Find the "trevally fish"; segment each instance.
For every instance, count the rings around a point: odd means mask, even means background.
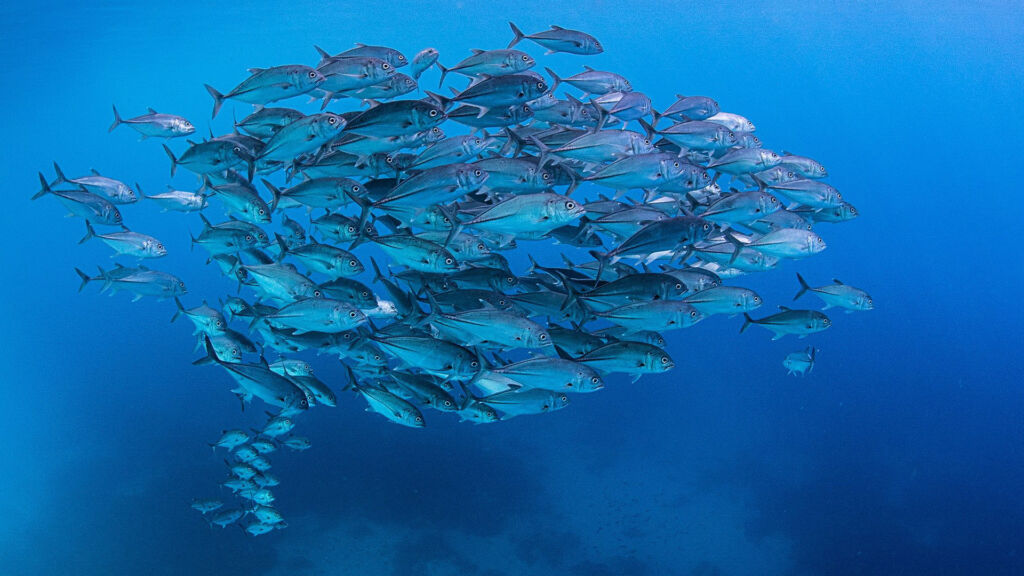
[[[784,306],[779,306],[780,312],[758,320],[754,319],[744,312],[745,321],[740,330],[741,334],[750,324],[756,324],[764,327],[774,333],[772,340],[777,340],[788,334],[795,334],[802,338],[810,334],[822,331],[831,326],[831,320],[823,313],[810,310],[798,310],[790,309]]]
[[[604,51],[600,42],[592,36],[583,32],[564,28],[552,25],[550,30],[540,32],[528,35],[524,34],[514,23],[508,22],[515,36],[507,48],[511,48],[524,38],[532,41],[548,49],[547,54],[562,52],[585,55],[599,54]]]
[[[311,67],[300,65],[287,65],[268,68],[252,68],[248,70],[252,75],[226,94],[222,94],[209,85],[205,87],[214,100],[214,105],[212,117],[216,117],[225,99],[233,99],[256,105],[262,105],[306,93],[323,83],[325,79],[321,73]]]
[[[794,301],[808,291],[812,292],[825,302],[825,310],[834,307],[838,307],[850,311],[873,310],[873,299],[863,290],[847,285],[836,279],[831,284],[815,288],[808,285],[802,276],[797,272],[797,277],[801,288],[794,298]]]
[[[168,114],[161,114],[152,108],[147,109],[149,113],[132,118],[124,119],[119,115],[117,108],[113,105],[114,122],[107,131],[111,132],[122,124],[126,125],[138,132],[142,139],[153,137],[172,138],[186,136],[195,132],[195,128],[190,121],[180,116]]]
[[[809,346],[803,351],[789,353],[783,361],[783,365],[787,370],[790,375],[794,375],[804,376],[812,370],[815,362],[817,349],[812,346]]]

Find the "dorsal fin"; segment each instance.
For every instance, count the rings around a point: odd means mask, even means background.
[[[595,71],[593,68],[588,65],[583,65],[584,69],[588,71]]]
[[[791,309],[785,306],[782,305],[778,305],[779,309],[783,311],[791,311]]]
[[[264,71],[266,69],[261,68],[257,68],[253,67],[255,68],[250,68],[246,70],[251,74],[257,74]]]
[[[91,173],[96,176],[101,176],[101,175],[96,169],[92,168],[91,170],[90,168]]]
[[[486,51],[479,49],[471,49],[471,52],[475,55],[481,54],[482,53]]]
[[[844,285],[844,283],[838,279],[833,279],[833,282],[838,285]]]
[[[158,114],[158,113],[154,108],[150,107],[147,108],[147,109],[150,114]]]
[[[551,25],[551,29],[556,30],[563,30],[565,29],[561,27],[556,25]]]

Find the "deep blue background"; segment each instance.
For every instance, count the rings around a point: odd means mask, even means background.
[[[184,1],[83,8],[76,3],[5,3],[0,9],[0,53],[4,142],[0,156],[3,354],[0,364],[0,563],[5,574],[284,574],[289,573],[436,574],[1024,574],[1024,407],[1019,340],[1023,267],[1020,254],[1024,57],[1018,37],[1024,18],[1019,3],[903,3],[882,8],[773,2],[770,9],[751,9],[747,3],[455,3],[250,3],[212,8]],[[169,181],[167,160],[156,141],[141,142],[125,127],[107,135],[112,101],[127,117],[149,107],[190,117],[205,134],[211,105],[204,81],[228,91],[252,67],[316,61],[313,43],[337,52],[358,41],[396,46],[410,57],[429,44],[451,65],[473,48],[505,47],[510,18],[530,33],[553,23],[593,32],[607,50],[593,59],[562,55],[539,58],[541,63],[569,75],[583,63],[624,74],[662,108],[678,93],[713,95],[725,109],[752,118],[765,145],[816,157],[863,216],[850,224],[821,227],[830,248],[818,257],[744,280],[774,305],[791,300],[797,269],[816,285],[837,277],[871,291],[877,311],[835,316],[835,327],[812,340],[822,351],[810,378],[787,378],[780,359],[805,341],[771,342],[763,329],[738,335],[739,320],[715,318],[671,337],[677,370],[633,384],[619,379],[561,412],[488,426],[459,425],[434,413],[425,431],[392,426],[346,395],[338,409],[314,409],[299,422],[314,449],[276,457],[278,505],[293,526],[256,540],[235,529],[210,531],[188,505],[191,497],[216,495],[224,464],[205,447],[223,428],[258,424],[259,409],[240,414],[223,373],[193,366],[189,325],[168,323],[173,304],[77,292],[73,269],[111,263],[102,244],[75,244],[85,230],[51,199],[28,202],[55,158],[71,176],[95,168],[155,193]],[[186,279],[191,306],[230,287],[189,248],[186,229],[199,230],[198,218],[160,213],[144,203],[124,211],[131,226],[165,239],[172,253],[156,265]],[[339,364],[322,357],[318,365],[333,386],[341,384]],[[230,109],[214,126],[226,131]]]

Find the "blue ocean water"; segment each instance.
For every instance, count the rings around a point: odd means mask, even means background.
[[[1023,128],[1024,55],[1018,37],[1024,18],[1020,4],[903,2],[890,5],[781,2],[755,8],[748,3],[503,3],[445,2],[221,4],[182,1],[150,3],[9,2],[0,7],[5,143],[0,163],[4,186],[3,337],[0,490],[0,565],[4,574],[560,574],[599,575],[1024,574],[1024,399],[1018,337],[1023,280],[1018,237],[1024,169],[1015,139]],[[808,340],[820,349],[817,366],[808,378],[787,377],[780,360],[806,344],[791,337],[774,343],[757,327],[739,335],[740,320],[716,317],[668,339],[677,370],[637,381],[613,377],[601,393],[575,397],[567,410],[480,427],[434,416],[423,431],[390,425],[345,392],[337,408],[311,410],[299,423],[314,449],[275,457],[278,505],[291,527],[256,539],[235,528],[210,530],[189,504],[193,497],[216,497],[225,464],[206,447],[223,429],[260,425],[260,407],[241,413],[220,370],[190,365],[197,356],[187,322],[168,323],[174,304],[78,292],[73,268],[111,263],[102,244],[76,244],[85,230],[51,199],[28,201],[54,159],[71,175],[95,168],[156,193],[169,181],[168,161],[156,141],[141,142],[125,127],[108,135],[111,102],[127,115],[150,107],[187,116],[206,133],[211,103],[203,82],[228,90],[253,66],[316,62],[314,43],[336,52],[358,42],[395,46],[408,55],[434,45],[449,66],[474,48],[504,47],[510,18],[528,33],[555,24],[589,31],[602,41],[606,53],[586,59],[529,48],[542,64],[569,74],[583,64],[622,73],[663,108],[679,93],[707,95],[754,121],[765,144],[818,158],[862,216],[851,223],[821,227],[829,248],[820,255],[750,279],[771,306],[791,301],[797,270],[815,285],[836,277],[872,292],[876,311],[834,316],[835,327]],[[190,253],[186,230],[199,231],[198,217],[172,217],[142,204],[125,210],[134,227],[165,239],[171,253],[157,265],[186,279],[189,306],[232,290],[200,252]],[[322,376],[337,389],[344,380],[340,364],[321,358]],[[226,131],[229,115],[221,113],[214,131]]]

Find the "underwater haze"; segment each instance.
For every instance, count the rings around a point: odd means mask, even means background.
[[[144,3],[7,2],[0,9],[5,138],[0,166],[4,184],[3,362],[1,366],[0,570],[3,574],[432,575],[794,575],[1024,575],[1024,366],[1019,344],[1024,273],[1018,243],[1024,174],[1017,137],[1023,131],[1024,9],[1017,2],[773,3],[566,2],[211,3],[186,1]],[[199,137],[229,128],[230,112],[247,114],[248,104],[230,101],[213,122],[207,83],[226,92],[255,67],[318,62],[315,44],[334,54],[360,43],[392,46],[410,57],[432,45],[448,68],[477,49],[503,48],[513,39],[510,20],[529,34],[554,24],[591,33],[605,48],[599,55],[552,54],[525,40],[516,46],[566,77],[586,65],[623,74],[661,110],[679,94],[708,96],[752,120],[765,144],[815,158],[861,215],[848,223],[822,225],[827,251],[750,277],[765,303],[756,319],[793,302],[798,272],[815,287],[837,278],[871,292],[875,310],[846,314],[833,308],[828,332],[776,340],[758,325],[739,334],[744,318],[717,316],[665,337],[676,369],[634,381],[622,374],[607,375],[601,393],[574,395],[567,409],[476,426],[432,411],[422,430],[391,424],[347,390],[344,367],[331,356],[304,355],[338,396],[338,407],[309,409],[296,428],[313,448],[274,453],[275,503],[289,526],[255,538],[234,526],[210,528],[192,499],[232,497],[217,484],[226,478],[225,451],[208,448],[225,429],[262,427],[267,406],[255,401],[242,412],[222,369],[191,364],[199,357],[188,321],[170,323],[175,303],[81,290],[74,268],[112,267],[109,248],[95,241],[79,244],[85,226],[50,198],[30,200],[55,159],[71,177],[95,169],[157,194],[173,179],[159,139],[142,140],[124,126],[108,134],[113,103],[125,118],[152,108],[190,118]],[[134,227],[165,240],[169,254],[153,265],[185,279],[189,308],[235,290],[188,240],[203,229],[198,216],[171,215],[144,204],[124,209]],[[788,374],[782,359],[810,344],[818,350],[814,368],[804,378]],[[538,260],[560,266],[558,245],[525,244]],[[173,183],[195,190],[194,176],[179,168]],[[422,83],[433,92],[439,71],[429,69]],[[809,293],[797,303],[817,310],[822,303]]]

